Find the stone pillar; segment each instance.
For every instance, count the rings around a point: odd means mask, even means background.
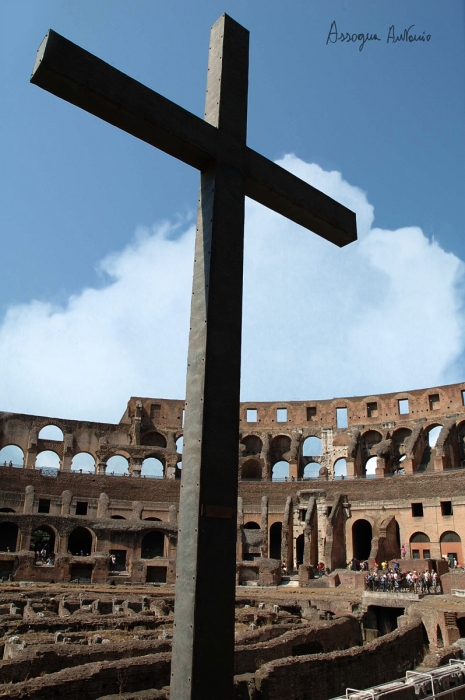
[[[171,454],[177,454],[176,442],[175,437],[175,433],[169,430],[166,434],[167,445],[166,448],[167,452]]]
[[[96,473],[99,475],[104,475],[106,474],[107,464],[105,460],[98,458],[96,462]]]
[[[318,530],[318,558],[319,562],[324,561],[325,551],[324,551],[326,531],[327,521],[327,502],[317,504]]]
[[[143,507],[142,503],[138,501],[133,501],[132,504],[131,520],[141,520],[141,518]]]
[[[177,539],[176,535],[172,534],[168,534],[165,539],[166,542],[167,540],[167,557],[170,559],[175,559],[177,550]]]
[[[347,478],[349,479],[353,479],[355,475],[355,464],[354,460],[352,460],[346,459],[346,470]]]
[[[412,457],[406,457],[400,464],[400,468],[404,469],[405,474],[413,474],[414,472],[414,461]]]
[[[289,477],[291,481],[293,481],[291,480],[297,481],[298,477],[298,464],[297,460],[290,460],[289,463]]]
[[[263,495],[261,502],[261,529],[263,540],[260,550],[260,556],[263,558],[268,558],[268,497]]]
[[[130,476],[135,477],[140,477],[141,475],[142,465],[142,461],[144,461],[140,458],[136,458],[132,457],[129,460],[129,472]]]
[[[270,434],[266,433],[261,435],[262,443],[262,450],[260,455],[262,462],[262,479],[267,480],[271,478],[271,471],[269,451],[270,441]]]
[[[25,514],[33,514],[34,492],[34,488],[31,484],[25,487],[25,496],[23,512]]]
[[[37,457],[38,451],[38,429],[34,427],[30,430],[29,437],[28,447],[25,455],[24,466],[26,468],[34,469],[35,463]]]
[[[172,526],[177,524],[177,509],[176,505],[172,504],[169,507],[169,522]]]
[[[378,455],[377,458],[377,462],[375,472],[375,477],[378,478],[384,478],[386,470],[386,459],[380,455]]]
[[[60,471],[67,472],[71,472],[71,465],[73,457],[73,455],[71,455],[65,454],[62,459],[61,462],[60,467]]]
[[[70,490],[66,490],[62,492],[61,501],[61,515],[67,516],[70,515],[70,508],[73,495]]]
[[[289,496],[286,501],[283,518],[281,549],[281,560],[286,566],[288,571],[293,570],[293,560],[294,554],[292,546],[292,530],[293,504],[292,497]]]
[[[177,455],[171,455],[166,457],[165,468],[165,472],[164,477],[168,479],[176,479],[177,461]]]
[[[72,433],[68,433],[64,435],[63,444],[63,456],[60,467],[61,471],[67,472],[71,472],[71,465],[73,457],[74,437]]]
[[[36,449],[34,449],[28,448],[25,454],[24,467],[25,468],[30,469],[34,469],[35,463],[37,456],[38,453]]]
[[[97,518],[108,518],[108,509],[110,500],[108,495],[106,493],[102,492],[99,497],[98,501],[97,512]]]

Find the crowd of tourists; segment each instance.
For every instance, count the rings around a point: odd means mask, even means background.
[[[375,560],[372,568],[370,569],[367,561],[361,562],[354,558],[349,564],[350,570],[365,572],[365,590],[380,592],[408,592],[424,594],[433,594],[442,592],[440,578],[436,571],[429,570],[418,572],[415,569],[403,572],[398,561],[395,559],[390,567],[387,561],[383,561],[379,566]]]

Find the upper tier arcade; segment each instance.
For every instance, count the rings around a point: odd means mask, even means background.
[[[426,389],[395,393],[317,401],[241,403],[240,412],[240,446],[239,475],[242,480],[285,480],[381,477],[424,472],[438,472],[465,467],[465,382]],[[24,455],[22,466],[28,469],[36,468],[38,455],[45,451],[56,453],[61,471],[71,471],[73,458],[80,453],[88,453],[93,459],[95,473],[105,474],[109,458],[118,455],[127,460],[129,476],[141,476],[145,459],[156,458],[163,466],[163,477],[170,479],[179,478],[182,465],[183,401],[177,400],[131,397],[119,424],[109,424],[0,412],[0,449],[15,445]],[[41,430],[50,424],[62,430],[62,439],[41,438]]]

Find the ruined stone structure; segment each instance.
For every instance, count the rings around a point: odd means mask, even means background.
[[[399,558],[404,544],[407,558],[439,560],[444,557],[463,565],[462,539],[465,535],[465,383],[393,394],[308,402],[246,403],[241,405],[237,552],[238,582],[255,581],[269,586],[280,581],[280,561],[289,571],[302,564],[309,572],[321,560],[331,570],[343,568],[351,558],[378,560]],[[182,453],[176,449],[183,432],[183,401],[131,398],[121,421],[115,425],[0,412],[0,448],[15,446],[24,454],[24,465],[0,466],[0,574],[15,580],[67,581],[78,578],[95,582],[124,577],[134,582],[174,582],[177,534],[177,519]],[[84,451],[93,457],[93,473],[83,474],[73,468],[73,458]],[[163,466],[163,478],[144,478],[144,461],[155,457]],[[127,476],[111,476],[108,461],[117,454],[127,460]],[[35,468],[43,451],[56,453],[60,470]],[[53,566],[36,564],[34,550],[44,547],[53,557]],[[41,438],[43,429],[51,424],[62,431],[62,440]],[[434,427],[439,435],[434,445],[429,436]]]
[[[238,468],[235,700],[271,700],[333,697],[348,688],[390,683],[421,663],[429,668],[462,655],[456,641],[465,636],[465,598],[455,597],[454,590],[465,590],[465,574],[461,568],[449,570],[449,564],[463,565],[462,540],[465,530],[465,383],[404,393],[313,402],[241,404]],[[183,426],[183,401],[131,398],[120,422],[115,425],[9,413],[0,413],[0,621],[3,631],[3,659],[0,663],[0,698],[82,697],[82,682],[90,699],[140,698],[167,698],[170,674]],[[372,561],[399,559],[405,545],[404,569],[435,569],[442,577],[443,596],[364,592],[364,574],[346,569],[352,557]],[[452,688],[450,698],[462,698],[464,677],[459,663],[449,671],[438,671],[442,686]],[[425,679],[417,676],[398,683],[399,698],[414,696]],[[43,453],[52,452],[59,468],[43,467]],[[124,459],[125,473],[114,474],[113,457]],[[315,579],[315,565],[322,561],[330,575]],[[92,467],[84,474],[77,460],[85,452]],[[152,459],[158,460],[158,479],[146,470]],[[57,438],[51,439],[48,426],[54,426]],[[20,455],[9,465],[8,453]]]

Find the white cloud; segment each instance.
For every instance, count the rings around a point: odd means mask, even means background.
[[[242,399],[247,400],[291,400],[375,393],[425,387],[464,379],[453,366],[464,349],[462,296],[458,288],[464,277],[464,263],[426,238],[418,227],[388,231],[372,228],[373,210],[364,192],[344,181],[338,172],[328,173],[289,154],[280,163],[357,212],[359,241],[341,250],[253,202],[247,202],[245,267]],[[138,228],[134,242],[122,251],[108,256],[100,265],[109,282],[101,289],[86,289],[61,308],[35,301],[9,310],[0,329],[0,354],[5,370],[0,377],[2,410],[105,421],[118,421],[130,395],[182,398],[184,394],[193,253],[194,226],[174,239],[175,227],[166,223],[150,230]]]

